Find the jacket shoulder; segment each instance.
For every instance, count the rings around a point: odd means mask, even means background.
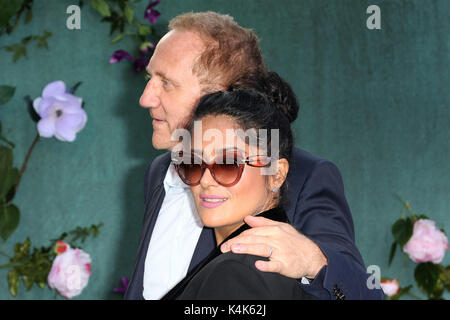
[[[290,173],[297,177],[300,176],[305,180],[309,174],[314,170],[321,166],[325,166],[332,167],[338,170],[337,166],[329,160],[322,158],[311,153],[298,147],[294,147],[291,159],[290,168]]]
[[[294,146],[291,158],[290,165],[286,182],[287,184],[290,204],[294,205],[300,194],[304,189],[310,177],[316,175],[324,176],[322,178],[314,181],[316,183],[328,184],[336,180],[340,183],[342,179],[340,172],[336,165],[332,162],[323,158],[317,156],[305,150],[295,147]],[[290,219],[292,213],[290,209],[293,209],[290,205],[288,216]]]
[[[194,277],[189,285],[183,293],[180,299],[236,299],[240,300],[253,299],[308,299],[311,297],[305,293],[295,279],[288,278],[276,273],[263,272],[255,268],[255,261],[268,259],[246,254],[235,254],[231,252],[227,252],[218,256],[209,263]]]

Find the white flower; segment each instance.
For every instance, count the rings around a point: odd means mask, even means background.
[[[48,138],[53,136],[62,141],[74,141],[77,133],[83,129],[86,123],[87,119],[86,113],[82,107],[82,99],[66,92],[66,85],[61,81],[55,81],[47,85],[42,92],[42,97],[36,98],[33,102],[33,106],[35,110],[41,118],[37,124],[37,128],[40,136]]]

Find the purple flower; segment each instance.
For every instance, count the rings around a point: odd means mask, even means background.
[[[122,280],[122,286],[120,287],[114,288],[113,291],[117,293],[120,293],[125,294],[126,291],[129,283],[128,279],[126,277],[122,277],[121,282]]]
[[[153,50],[155,48],[155,44],[152,42],[143,42],[140,47],[140,54],[141,56],[145,56],[149,54],[151,50]]]
[[[155,24],[157,19],[160,15],[160,12],[156,10],[152,9],[161,2],[159,1],[161,0],[157,0],[153,1],[150,1],[145,11],[144,18],[149,20],[152,23],[150,24]]]
[[[147,58],[140,57],[134,61],[134,70],[137,74],[138,73],[145,69],[147,66],[149,62],[149,59]]]
[[[51,83],[47,84],[42,93],[42,97],[36,98],[33,102],[33,107],[37,113],[41,118],[37,124],[37,129],[41,137],[49,138],[53,136],[62,141],[67,141],[71,142],[75,140],[76,134],[84,128],[88,117],[82,107],[82,99],[67,92],[65,83],[62,81],[56,81]]]
[[[109,61],[111,64],[121,62],[124,58],[128,60],[133,62],[134,60],[134,59],[127,51],[123,50],[119,50],[115,51]]]

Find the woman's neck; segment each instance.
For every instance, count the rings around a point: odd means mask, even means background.
[[[245,224],[244,221],[241,221],[237,223],[214,228],[214,229],[217,247],[218,246],[230,235],[235,231]],[[273,203],[269,204],[271,205],[266,205],[257,212],[257,213],[253,214],[254,216],[274,208],[277,205]]]
[[[216,241],[217,246],[218,246],[230,235],[235,231],[241,227],[244,223],[242,220],[241,222],[236,224],[223,226],[224,227],[218,227],[214,228],[215,235]]]

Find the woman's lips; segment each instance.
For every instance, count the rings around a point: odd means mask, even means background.
[[[200,195],[200,203],[204,208],[213,209],[211,208],[216,208],[224,203],[228,198],[222,196],[210,195]]]

